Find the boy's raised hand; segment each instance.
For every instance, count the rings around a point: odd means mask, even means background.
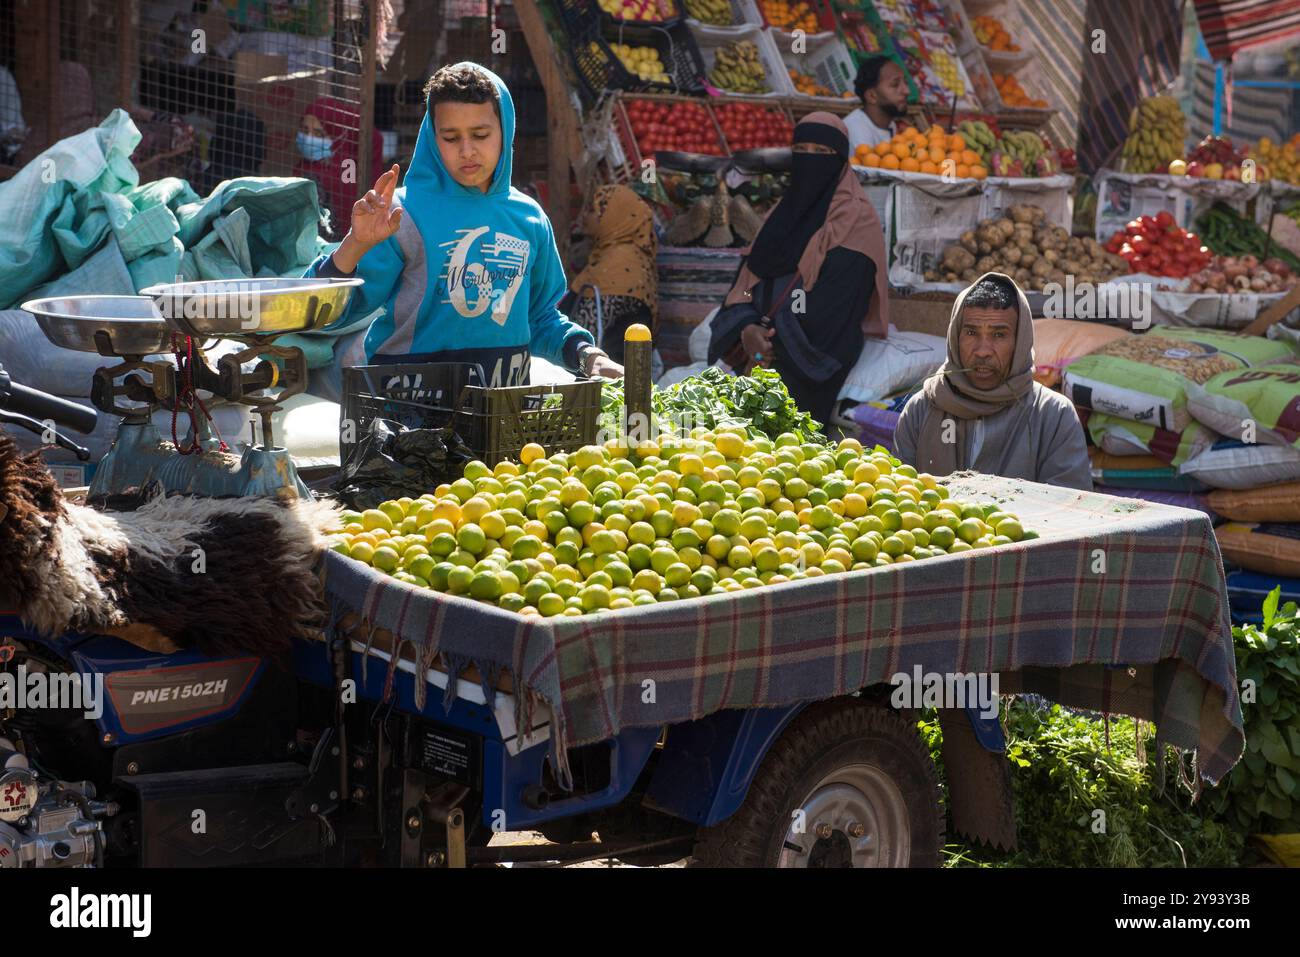
[[[392,203],[393,197],[400,173],[399,165],[395,164],[376,180],[371,190],[355,203],[352,212],[351,233],[356,242],[365,248],[373,247],[394,235],[398,230],[403,210]]]

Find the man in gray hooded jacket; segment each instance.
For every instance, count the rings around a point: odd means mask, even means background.
[[[1084,490],[1093,488],[1083,429],[1070,401],[1033,380],[1033,324],[1027,299],[1008,275],[987,272],[959,295],[955,301],[947,337],[948,354],[944,364],[907,403],[900,417],[894,439],[897,456],[919,470],[942,476],[962,469]]]

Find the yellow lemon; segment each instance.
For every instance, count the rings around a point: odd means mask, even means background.
[[[717,435],[714,441],[715,450],[728,459],[739,459],[744,453],[745,438],[737,434],[724,432]]]

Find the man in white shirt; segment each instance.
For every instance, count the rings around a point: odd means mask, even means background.
[[[901,67],[889,57],[879,55],[868,58],[861,63],[855,79],[854,90],[863,105],[843,118],[849,133],[851,151],[860,145],[875,146],[893,138],[895,121],[905,115],[909,93],[906,75]]]

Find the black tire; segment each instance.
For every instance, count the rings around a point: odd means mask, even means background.
[[[769,751],[755,775],[742,806],[726,822],[699,830],[692,866],[713,867],[771,867],[780,865],[782,852],[797,847],[786,842],[795,812],[813,797],[817,785],[842,769],[865,768],[890,790],[891,798],[884,803],[896,816],[907,836],[906,852],[901,841],[882,833],[878,846],[901,848],[888,854],[891,860],[905,853],[904,867],[937,867],[944,842],[945,818],[936,768],[913,723],[891,709],[853,698],[843,698],[812,705],[795,719]],[[809,834],[810,848],[795,858],[808,866],[854,866],[846,855],[851,844],[838,829],[826,840]],[[806,821],[810,831],[817,822]]]

